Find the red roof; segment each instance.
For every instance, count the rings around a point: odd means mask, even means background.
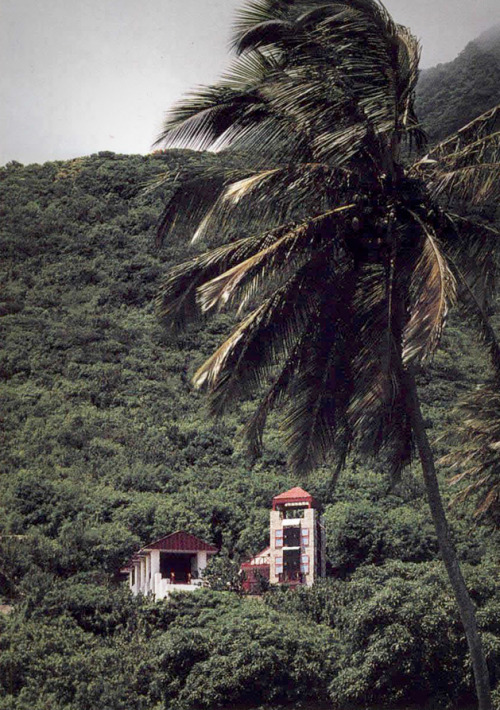
[[[187,552],[193,552],[204,551],[210,553],[217,553],[218,549],[214,546],[189,533],[182,531],[178,531],[146,545],[138,552],[155,549],[157,550]]]
[[[293,503],[300,503],[305,502],[309,503],[311,507],[315,507],[316,503],[313,497],[305,490],[299,487],[295,487],[278,495],[273,498],[273,510],[276,504]]]

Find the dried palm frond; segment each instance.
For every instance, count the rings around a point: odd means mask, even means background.
[[[455,279],[448,265],[432,226],[415,213],[410,212],[423,237],[423,244],[420,257],[416,264],[410,290],[411,296],[410,317],[403,334],[403,359],[406,364],[424,360],[433,353],[439,342],[449,308],[456,301],[456,284]]]
[[[197,227],[191,241],[208,238],[214,234],[223,242],[237,223],[239,230],[251,230],[257,221],[260,229],[270,229],[287,220],[298,220],[311,214],[318,214],[327,210],[342,200],[347,201],[351,199],[359,182],[358,178],[349,171],[331,167],[322,163],[294,163],[265,170],[260,170],[227,185],[219,192],[214,194],[213,204]]]

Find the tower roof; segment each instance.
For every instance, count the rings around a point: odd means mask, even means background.
[[[273,509],[277,504],[308,503],[312,507],[316,507],[316,502],[312,496],[306,491],[300,487],[294,487],[289,490],[278,495],[273,498]]]

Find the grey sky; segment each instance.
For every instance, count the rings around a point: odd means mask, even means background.
[[[189,89],[215,80],[229,61],[227,47],[236,8],[241,6],[243,0],[0,0],[0,101],[3,109],[0,118],[0,165],[12,159],[25,163],[76,157],[103,150],[128,153],[148,152],[159,130],[165,110]],[[500,21],[500,3],[496,0],[386,0],[386,5],[397,21],[410,26],[423,43],[423,67],[453,59],[465,44],[484,30]]]

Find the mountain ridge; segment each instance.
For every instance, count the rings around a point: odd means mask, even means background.
[[[423,126],[432,142],[441,140],[500,102],[500,23],[492,27],[467,44],[454,60],[421,71],[417,92],[416,109]]]

